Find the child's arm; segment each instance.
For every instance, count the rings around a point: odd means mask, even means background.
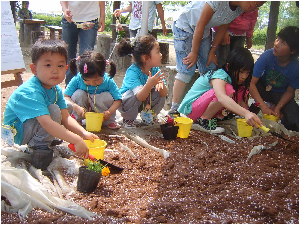
[[[253,113],[242,107],[226,94],[225,85],[226,85],[226,81],[219,79],[212,79],[211,83],[214,89],[217,98],[220,103],[227,109],[245,118],[247,123],[251,126],[258,128],[257,124],[262,125],[262,123],[257,115]]]
[[[108,110],[103,112],[104,114],[104,120],[106,120],[110,118],[111,114],[113,114],[118,109],[121,104],[121,100],[115,100],[111,106]]]
[[[196,26],[193,37],[191,52],[188,55],[188,56],[183,59],[183,63],[186,65],[188,65],[187,69],[188,69],[194,65],[197,62],[198,54],[201,42],[203,37],[204,31],[206,25],[210,20],[214,13],[214,12],[211,7],[208,3],[205,3],[204,7],[203,8],[199,19]]]
[[[275,116],[279,117],[280,116],[280,112],[281,108],[285,106],[290,100],[294,98],[295,91],[296,89],[289,86],[288,86],[287,90],[285,92],[282,96],[278,103],[277,104],[274,110],[275,114]]]
[[[148,79],[146,83],[143,87],[136,95],[136,96],[139,101],[145,101],[149,95],[149,92],[150,94],[152,88],[162,81],[165,77],[164,78],[164,73],[161,73],[161,71],[159,71],[153,76],[152,77],[150,70],[149,73]],[[166,89],[165,91],[167,91]],[[164,94],[164,91],[163,92]]]
[[[78,115],[84,118],[85,118],[86,109],[80,106],[73,101],[72,102],[71,96],[70,96],[64,94],[65,99],[69,101],[69,103],[70,101],[73,107],[73,111],[74,109]]]
[[[69,130],[65,127],[56,122],[51,119],[50,115],[41,115],[43,116],[36,117],[36,118],[43,128],[51,135],[58,138],[67,141],[65,142],[73,143],[75,146],[76,153],[75,154],[80,157],[83,157],[88,158],[88,152],[89,154],[88,148],[83,140],[80,136],[80,135],[84,138],[89,139],[93,141],[97,136],[92,134],[91,132],[91,135],[85,134],[87,133],[73,118],[69,116],[73,121],[73,126],[75,127],[78,126],[82,128],[80,130],[80,128]],[[62,118],[67,117],[65,116],[69,114],[68,113],[67,109],[63,109],[62,111],[61,109],[62,114]],[[76,134],[74,131],[81,131]],[[72,121],[68,123],[72,124]],[[72,125],[69,125],[69,127],[72,127]],[[64,121],[63,119],[62,122]]]
[[[224,24],[218,27],[216,34],[212,43],[212,47],[209,53],[208,57],[208,61],[206,65],[207,67],[212,62],[218,65],[217,60],[217,56],[216,58],[215,52],[219,44],[220,44],[224,37],[231,23],[227,24]]]
[[[259,103],[259,107],[260,107],[263,114],[267,114],[271,115],[272,114],[276,116],[274,111],[269,108],[261,97],[256,86],[257,81],[258,83],[259,78],[252,76],[252,78],[249,89],[250,93],[252,97],[255,101],[255,102]]]

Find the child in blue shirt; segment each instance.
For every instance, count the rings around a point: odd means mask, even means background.
[[[107,62],[101,53],[94,51],[87,51],[76,59],[72,59],[70,62],[70,70],[72,73],[77,75],[72,78],[67,87],[64,93],[66,100],[72,104],[73,108],[73,113],[77,121],[81,121],[85,116],[86,111],[91,112],[98,112],[104,114],[103,120],[103,125],[111,129],[117,129],[121,127],[115,120],[116,118],[116,111],[120,105],[122,96],[119,89],[113,79],[116,72],[116,68],[114,63],[110,63],[111,68],[109,77],[105,71]],[[77,72],[79,68],[79,74]]]
[[[156,115],[160,112],[164,105],[166,96],[168,92],[167,88],[164,82],[164,73],[161,73],[159,67],[161,64],[162,55],[160,51],[159,45],[153,35],[144,35],[139,37],[131,44],[129,39],[122,39],[118,47],[118,53],[121,57],[132,53],[134,62],[127,70],[120,90],[122,95],[122,103],[119,109],[123,118],[123,126],[126,128],[135,128],[134,121],[140,111],[141,113],[141,117],[146,124],[152,124],[155,120]]]
[[[65,74],[67,67],[67,46],[64,41],[50,40],[39,40],[32,46],[32,61],[30,67],[34,75],[27,81],[15,90],[8,100],[5,110],[3,123],[3,127],[15,133],[13,140],[14,143],[21,145],[27,144],[29,148],[38,150],[43,149],[51,144],[55,137],[66,141],[75,145],[76,156],[88,158],[89,150],[83,139],[88,139],[92,141],[99,137],[83,129],[70,115],[61,89],[59,85],[65,78]]]
[[[295,90],[299,88],[299,28],[294,26],[289,26],[282,29],[278,34],[278,36],[274,43],[274,48],[268,50],[262,54],[255,63],[253,75],[250,87],[250,91],[251,95],[261,108],[263,114],[272,114],[280,118],[283,125],[289,130],[299,131],[299,106],[294,99]],[[268,102],[276,106],[270,108],[265,102]]]
[[[217,117],[222,111],[225,108],[245,118],[247,123],[251,126],[258,128],[257,124],[263,125],[257,115],[247,110],[248,106],[246,102],[247,90],[250,84],[254,63],[253,58],[249,50],[239,47],[233,50],[229,55],[223,68],[215,71],[212,70],[201,76],[197,79],[182,101],[178,111],[186,115],[193,120],[193,121],[212,133],[220,133],[225,131],[222,127],[217,127],[215,122],[212,118]]]
[[[184,90],[194,74],[197,65],[200,73],[205,73],[210,70],[215,69],[217,64],[217,59],[215,52],[229,27],[232,21],[242,13],[257,10],[265,2],[257,1],[258,2],[250,1],[192,1],[186,5],[179,17],[174,22],[173,30],[174,44],[176,54],[177,72],[173,88],[173,94],[172,105],[169,114],[171,117],[175,117],[179,115],[177,110],[183,97]],[[219,26],[213,41],[211,44],[210,28],[214,27]]]

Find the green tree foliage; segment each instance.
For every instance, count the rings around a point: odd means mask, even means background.
[[[38,14],[34,14],[33,17],[33,19],[37,19],[44,20],[46,21],[46,25],[50,25],[61,26],[62,15],[58,15],[54,16],[52,15]]]
[[[276,33],[277,33],[283,28],[287,26],[295,26],[299,27],[299,8],[296,6],[295,1],[280,1],[280,5],[278,18],[277,29]],[[264,45],[266,41],[266,37],[269,18],[269,14],[271,2],[269,0],[260,7],[257,22],[255,26],[253,35],[252,40],[254,45]]]

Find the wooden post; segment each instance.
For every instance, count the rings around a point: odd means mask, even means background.
[[[276,34],[277,26],[279,11],[280,1],[271,1],[269,17],[269,21],[268,25],[266,42],[265,47],[265,51],[271,48],[273,48],[275,39],[276,39]]]
[[[116,9],[120,9],[120,3],[122,2],[118,1],[114,1],[113,4],[113,13]],[[115,40],[117,35],[116,33],[116,29],[112,29],[112,39]],[[116,24],[116,17],[113,16],[113,24]],[[121,24],[121,21],[120,22]]]

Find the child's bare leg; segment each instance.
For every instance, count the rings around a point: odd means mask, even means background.
[[[208,106],[204,113],[203,112],[202,118],[209,119],[210,119],[218,112],[223,108],[223,106],[220,102],[216,101],[212,102],[208,105]]]

